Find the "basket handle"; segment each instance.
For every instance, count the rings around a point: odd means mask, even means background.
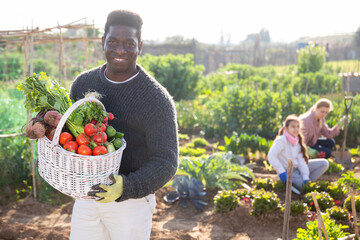
[[[77,101],[69,107],[60,120],[56,129],[54,135],[52,142],[52,144],[53,146],[59,143],[59,138],[62,130],[68,118],[75,109],[81,105],[87,102],[94,102],[99,104],[105,111],[105,108],[103,104],[97,99],[92,97],[90,98],[84,98]]]

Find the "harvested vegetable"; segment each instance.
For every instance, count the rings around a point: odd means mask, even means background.
[[[112,142],[116,150],[120,148],[121,148],[121,147],[123,143],[122,139],[120,138],[116,138],[116,140],[115,138],[113,142]]]
[[[115,136],[117,132],[116,131],[114,127],[112,126],[108,126],[106,129],[106,133],[109,138],[111,138]]]
[[[94,142],[98,144],[101,144],[106,142],[107,140],[107,136],[105,132],[100,132],[96,134],[93,137]]]
[[[30,120],[30,121],[27,125],[26,129],[25,136],[31,139],[37,139],[41,138],[45,136],[46,130],[45,126],[43,122],[34,118],[35,119]]]
[[[97,131],[96,127],[93,123],[90,123],[86,124],[84,128],[84,132],[87,136],[91,136],[95,135]]]
[[[93,150],[93,154],[94,156],[99,155],[103,155],[107,154],[107,148],[104,146],[96,146]]]
[[[79,144],[78,146],[78,143],[75,141],[68,141],[64,144],[63,148],[68,151],[75,153],[77,152]]]
[[[62,116],[59,112],[52,110],[51,111],[47,111],[44,117],[44,122],[49,125],[53,127],[57,127],[57,125],[58,125],[60,121]]]
[[[52,141],[54,134],[55,134],[56,128],[49,128],[51,129],[47,129],[46,133],[46,137],[50,140]]]
[[[107,144],[106,149],[107,147],[107,152],[109,153],[117,151],[116,150],[113,144],[112,143],[108,143],[110,144]]]
[[[34,112],[50,111],[54,110],[63,115],[74,102],[74,101],[70,99],[68,92],[64,88],[59,85],[57,81],[49,78],[44,72],[37,75],[35,72],[32,76],[26,78],[25,82],[17,85],[17,89],[24,92],[25,98],[25,106],[29,111]],[[108,113],[102,109],[99,104],[93,102],[89,102],[80,106],[70,115],[65,124],[72,134],[75,137],[84,132],[83,127],[87,123],[94,119],[98,122],[102,122],[104,117],[108,117]],[[90,93],[84,96],[87,97],[99,97],[100,95],[96,93]]]
[[[92,155],[92,151],[90,147],[86,145],[80,145],[78,148],[77,153],[81,155]]]
[[[79,134],[76,138],[76,142],[80,145],[86,145],[90,144],[90,137],[83,133],[81,134]]]
[[[61,145],[64,145],[66,142],[74,140],[73,139],[73,137],[70,133],[66,132],[62,132],[60,135],[59,141]]]

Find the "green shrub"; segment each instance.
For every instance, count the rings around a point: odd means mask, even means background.
[[[176,55],[171,54],[159,56],[154,56],[147,54],[138,59],[139,64],[141,65],[154,76],[156,80],[166,88],[173,97],[176,102],[182,99],[192,99],[196,97],[198,88],[197,88],[199,80],[202,78],[202,74],[205,69],[203,65],[194,65],[194,57],[192,54],[180,55],[182,54]]]
[[[189,140],[190,139],[188,135],[187,134],[183,134],[179,133],[178,136],[179,136],[179,140]]]
[[[332,207],[334,205],[334,201],[332,197],[326,192],[317,192],[315,191],[316,200],[317,200],[320,210],[322,210],[322,211]],[[304,201],[313,211],[315,208],[312,197],[312,193],[306,193],[304,197]]]
[[[322,46],[316,46],[315,43],[310,43],[310,44],[303,48],[298,51],[298,73],[316,72],[320,70],[325,62],[326,52],[325,48]]]
[[[352,187],[356,189],[360,189],[360,179],[355,177],[354,172],[352,171],[348,171],[340,176],[343,176],[337,180],[339,181],[336,181],[340,184],[344,184],[348,187]]]
[[[344,184],[341,184],[337,182],[333,182],[329,183],[329,184],[327,188],[327,192],[331,195],[330,196],[336,200],[340,200],[344,197],[347,192],[347,190]]]
[[[328,160],[329,164],[329,167],[325,173],[326,174],[333,174],[331,173],[340,174],[344,169],[344,167],[340,164],[334,162],[330,160]]]
[[[303,186],[303,189],[304,193],[310,193],[314,191],[321,192],[326,192],[328,191],[328,187],[329,183],[328,181],[317,181],[315,182],[311,182]]]
[[[277,180],[276,182],[275,180],[274,186],[274,190],[281,191],[285,191],[286,189],[286,183],[283,182],[279,180]]]
[[[307,211],[308,211],[308,207],[307,204],[302,201],[298,200],[294,200],[296,201],[291,201],[291,210],[290,212],[291,216],[296,216],[302,214]]]
[[[345,229],[349,228],[348,226],[339,224],[339,225],[335,223],[335,220],[329,219],[331,218],[327,215],[322,215],[322,216],[327,233],[329,237],[329,239],[338,239],[350,234],[344,231],[341,229]],[[318,221],[310,221],[306,223],[307,227],[306,229],[298,228],[297,231],[297,238],[293,239],[295,240],[314,240],[319,239],[318,232]],[[322,232],[322,239],[326,239],[325,238],[323,231]]]
[[[249,151],[253,153],[257,151],[267,153],[271,147],[272,141],[269,141],[262,137],[255,135],[251,135],[244,133],[238,135],[238,133],[234,131],[232,135],[229,139],[226,135],[224,138],[225,144],[225,150],[227,151],[231,151],[235,154],[241,154],[246,157],[247,157]]]
[[[254,180],[253,183],[254,184],[256,189],[263,189],[267,191],[270,191],[274,189],[274,183],[272,179],[271,178],[267,178],[263,179],[258,178]]]
[[[206,149],[200,148],[183,147],[180,147],[180,155],[184,156],[188,156],[191,157],[191,156],[195,157],[199,157],[205,154],[206,153]]]
[[[270,213],[280,209],[280,200],[277,195],[277,194],[273,192],[259,191],[255,193],[252,203],[253,212],[255,215],[259,215],[265,213]]]
[[[244,200],[244,198],[248,198],[246,200],[249,202],[251,202],[252,198],[253,200],[254,198],[257,193],[257,192],[262,191],[263,191],[263,189],[259,190],[253,189],[247,189],[241,188],[243,189],[236,189],[234,192],[236,195],[240,200]]]
[[[350,212],[352,212],[351,200],[351,196],[349,196],[345,199],[344,203],[344,207]],[[358,196],[354,196],[355,206],[356,211],[359,212],[360,212],[360,195]]]
[[[217,212],[227,212],[233,210],[239,203],[239,199],[236,194],[232,191],[230,190],[226,190],[228,191],[219,191],[214,198],[215,210]]]
[[[194,147],[198,148],[205,147],[209,144],[208,143],[204,138],[196,138],[192,140],[192,142],[194,145]]]
[[[217,188],[224,190],[235,190],[244,183],[250,181],[254,178],[254,174],[250,168],[246,166],[233,163],[232,160],[234,157],[234,155],[230,153],[217,153],[208,157],[204,157],[196,159],[182,158],[180,162],[179,167],[178,174],[185,174],[189,175],[193,178],[199,179],[204,183],[205,187],[209,190]]]
[[[340,206],[334,206],[326,210],[326,212],[330,217],[331,218],[335,220],[349,220],[350,218],[349,211],[347,209],[339,207]]]

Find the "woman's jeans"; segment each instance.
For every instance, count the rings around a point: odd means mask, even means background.
[[[318,139],[315,145],[311,146],[310,147],[320,152],[322,152],[321,151],[325,153],[325,158],[329,158],[331,157],[332,149],[334,148],[335,144],[335,140],[333,139]]]

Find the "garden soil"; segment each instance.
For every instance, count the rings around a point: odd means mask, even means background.
[[[257,216],[251,215],[249,203],[243,203],[235,209],[226,213],[217,213],[213,211],[214,207],[212,199],[217,192],[207,192],[204,199],[208,204],[203,212],[196,210],[191,203],[187,208],[182,207],[178,202],[171,204],[166,203],[163,199],[167,192],[173,190],[169,187],[165,187],[156,192],[157,203],[157,207],[153,216],[153,223],[151,235],[151,239],[155,240],[159,239],[166,240],[186,240],[201,239],[224,240],[267,239],[265,240],[281,239],[283,226],[283,215],[280,211],[274,213]],[[19,202],[14,202],[0,208],[0,239],[33,239],[60,240],[69,238],[71,217],[73,202],[71,199],[66,203],[60,206],[53,206],[41,203],[30,196]],[[306,223],[309,219],[305,215],[290,218],[289,239],[296,237],[296,230],[301,227],[305,229]],[[256,177],[267,177],[276,178],[276,175],[271,173],[256,173]],[[354,170],[360,178],[360,171],[357,166]],[[282,201],[284,201],[284,194],[279,196]],[[332,176],[327,175],[327,180],[331,180]],[[300,198],[293,194],[292,199]]]

